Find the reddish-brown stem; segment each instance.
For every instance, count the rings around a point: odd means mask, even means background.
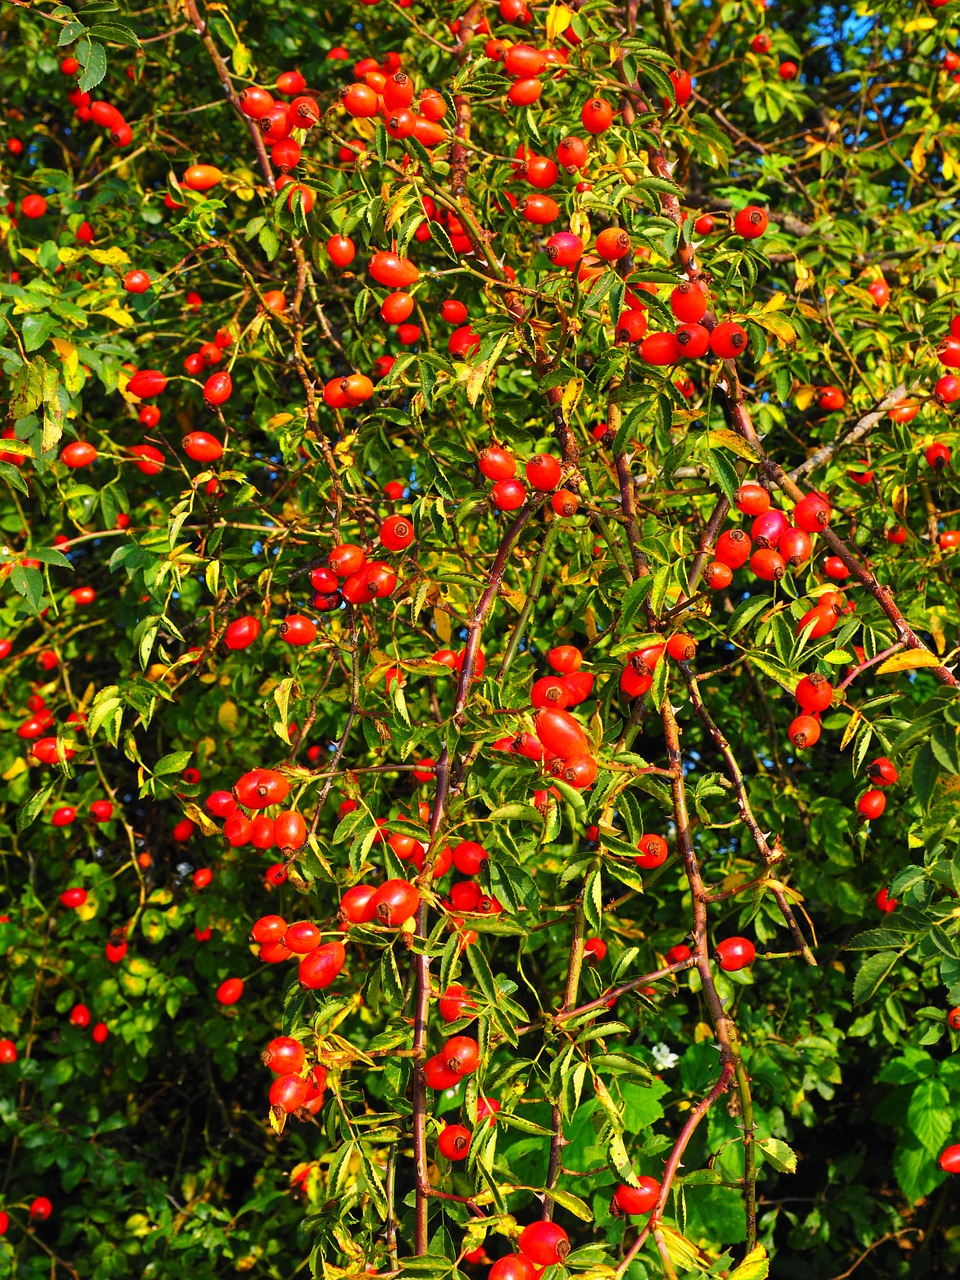
[[[844,690],[861,674],[866,670],[892,656],[906,647],[905,642],[899,640],[898,642],[852,668],[842,682],[835,687],[839,690]]]

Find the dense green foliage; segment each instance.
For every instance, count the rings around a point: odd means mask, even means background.
[[[84,1278],[485,1276],[522,1228],[551,1214],[569,1233],[571,1252],[544,1279],[952,1275],[960,1263],[958,1180],[937,1163],[960,1140],[960,708],[952,675],[959,639],[955,399],[936,355],[955,313],[960,86],[943,66],[954,8],[587,3],[535,8],[528,27],[505,21],[494,3],[442,13],[414,4],[4,5],[1,358],[8,395],[0,460],[0,1275]],[[829,523],[777,582],[743,568],[714,579],[716,538],[750,524],[736,490],[758,480],[791,522],[795,504],[810,488],[829,497]],[[223,840],[224,821],[204,805],[254,768],[279,769],[310,832],[302,847],[260,852]],[[446,105],[437,138],[392,140],[380,120],[352,118],[337,99],[361,57],[439,91]],[[653,365],[650,347],[624,340],[619,316],[642,309],[648,333],[674,331],[671,292],[684,277],[708,287],[706,327],[732,319],[744,327],[738,358]],[[305,192],[275,190],[279,170],[236,96],[298,66],[319,122],[299,133]],[[530,759],[545,731],[530,703],[549,651],[575,645],[593,687],[573,708],[587,743],[558,761],[559,778]],[[322,991],[299,984],[295,959],[264,964],[250,929],[261,916],[310,921],[347,946],[344,970]],[[530,487],[511,510],[497,510],[477,456],[491,443],[561,464],[567,506]],[[342,543],[356,544],[398,576],[379,599],[315,601],[310,574]],[[271,1106],[262,1050],[280,1032],[326,1072],[326,1090],[291,1118]],[[417,879],[421,906],[393,928],[373,920],[340,932],[339,901],[351,885]],[[405,344],[383,319],[372,255],[394,247],[420,270]],[[535,226],[515,202],[536,193],[520,163],[583,136],[590,145],[583,171],[559,173],[546,193],[560,207]],[[489,36],[558,51],[534,105],[517,106]],[[421,1062],[459,1032],[479,1040],[480,1064],[454,1091],[424,1088]],[[552,265],[547,238],[569,228],[588,246],[606,226],[625,230],[631,251],[615,263],[587,255],[585,269]],[[477,841],[486,851],[474,913],[443,905],[458,871],[438,873],[445,848]],[[834,686],[817,743],[790,741],[800,677],[819,674]],[[664,1185],[651,1219],[610,1210],[617,1186],[647,1175]],[[434,997],[461,981],[476,1002],[476,1019],[445,1023]],[[116,106],[131,129],[116,147],[81,95]],[[756,946],[753,964],[720,968],[715,947],[743,936]],[[404,516],[416,537],[398,552],[377,544],[387,516]],[[437,1154],[446,1122],[472,1130],[462,1163]],[[769,212],[758,238],[734,233],[733,218],[747,204]],[[618,114],[589,137],[580,109],[598,95]],[[641,836],[657,833],[670,856],[655,867],[634,862]],[[230,648],[227,625],[246,616],[261,622],[249,646]],[[326,245],[335,234],[351,237],[357,256],[344,270]],[[223,172],[206,190],[188,190],[187,169],[202,164]],[[160,369],[169,383],[138,398],[134,370]],[[226,447],[199,462],[189,433],[209,432]],[[348,402],[337,381],[358,371],[376,382]],[[295,647],[280,625],[294,614],[317,627]],[[678,107],[669,72],[686,69],[694,95]],[[216,406],[207,379],[229,368],[233,389]],[[654,647],[681,632],[696,652],[662,655]],[[597,762],[587,788],[565,757]],[[478,1098],[497,1098],[496,1122],[477,1119]],[[96,460],[76,467],[69,446],[87,442]],[[456,299],[470,332],[440,315]],[[223,1003],[223,982],[241,978],[242,996]]]

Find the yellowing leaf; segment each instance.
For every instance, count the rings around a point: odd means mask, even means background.
[[[770,297],[764,304],[762,308],[762,313],[768,313],[781,310],[785,304],[786,300],[786,294],[778,292]]]
[[[553,4],[547,12],[546,21],[546,35],[548,42],[553,42],[569,27],[573,16],[570,9],[561,4]]]
[[[925,139],[921,136],[916,141],[911,151],[910,160],[911,166],[916,174],[922,173],[925,167],[927,154],[924,143]]]
[[[795,261],[796,279],[796,289],[798,293],[814,284],[815,276],[803,260],[798,256]]]
[[[795,345],[797,338],[796,330],[785,318],[777,314],[761,314],[750,317],[759,325],[776,336],[779,342],[785,345],[791,346]]]
[[[183,807],[185,816],[201,829],[202,833],[206,836],[214,835],[219,833],[219,828],[209,817],[204,810],[194,803],[189,803]]]
[[[914,18],[904,24],[901,29],[904,34],[911,34],[930,30],[938,25],[938,21],[934,17],[927,15],[923,15]]]
[[[769,1274],[769,1260],[764,1246],[758,1244],[732,1272],[728,1272],[728,1280],[766,1280]]]
[[[794,399],[797,409],[802,412],[809,408],[814,399],[815,389],[811,386],[804,386],[796,392]]]
[[[217,714],[217,718],[219,726],[229,732],[235,732],[238,724],[238,710],[236,704],[227,699],[219,708]]]
[[[434,608],[433,613],[433,618],[437,636],[445,644],[449,644],[451,637],[451,623],[450,616],[446,611]]]
[[[131,316],[119,306],[112,305],[105,308],[100,309],[98,313],[112,320],[122,328],[127,328],[132,326],[134,322]]]
[[[842,751],[851,740],[862,718],[860,711],[855,711],[847,723],[842,737],[840,747]]]
[[[561,405],[564,416],[568,420],[579,400],[583,390],[583,379],[570,379],[564,388],[562,395]]]
[[[8,782],[13,780],[28,769],[27,763],[23,757],[18,757],[8,769],[2,775],[3,780]]]
[[[900,671],[936,667],[940,665],[940,659],[928,650],[924,649],[908,649],[892,656],[876,668],[878,674],[896,673]]]
[[[687,1270],[698,1269],[697,1264],[699,1257],[699,1251],[696,1245],[674,1229],[665,1224],[661,1224],[661,1229],[671,1261]]]
[[[117,267],[128,264],[130,259],[127,253],[117,246],[106,249],[88,249],[87,253],[93,260],[102,265]],[[63,253],[61,249],[61,259]]]
[[[708,432],[707,443],[710,448],[723,447],[749,461],[756,462],[760,460],[760,456],[756,448],[734,432],[726,429],[716,429]]]

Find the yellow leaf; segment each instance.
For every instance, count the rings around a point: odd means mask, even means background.
[[[812,386],[804,386],[797,391],[794,397],[794,401],[798,410],[802,412],[809,408],[812,403],[814,398],[815,390]]]
[[[943,148],[942,165],[942,173],[944,181],[949,181],[956,175],[956,168],[953,160],[950,154]]]
[[[911,34],[930,30],[938,25],[938,20],[928,15],[923,15],[914,18],[903,25],[901,29],[904,34]]]
[[[934,639],[937,651],[941,656],[946,650],[946,638],[944,628],[944,619],[949,619],[949,612],[941,606],[928,609],[928,628]]]
[[[569,381],[564,388],[562,395],[561,405],[564,416],[567,421],[579,401],[583,390],[583,380],[575,378]]]
[[[799,292],[809,287],[814,283],[815,275],[801,258],[797,257],[795,261],[796,277],[796,290]]]
[[[925,139],[921,136],[916,141],[911,151],[910,160],[911,166],[915,173],[921,173],[925,167],[927,153],[924,144]]]
[[[892,656],[876,668],[878,674],[896,673],[900,671],[936,667],[940,665],[940,659],[928,650],[924,649],[908,649]]]
[[[436,633],[439,639],[445,644],[449,644],[451,637],[451,623],[450,616],[446,611],[434,608],[433,612],[433,616]]]
[[[752,317],[753,321],[775,335],[782,344],[792,346],[796,344],[797,334],[792,325],[783,317],[777,314],[761,314]]]
[[[188,803],[184,808],[184,815],[200,828],[203,834],[207,836],[219,834],[219,828],[199,806],[194,803]]]
[[[100,309],[98,313],[112,320],[121,328],[127,328],[132,326],[134,322],[131,316],[119,306],[115,305]]]
[[[218,724],[223,728],[229,732],[234,732],[238,724],[238,710],[236,704],[229,700],[222,704],[218,710],[217,715]]]
[[[3,773],[2,777],[4,781],[12,781],[21,774],[26,771],[28,767],[24,758],[19,757],[14,760],[12,765]]]
[[[294,415],[286,412],[282,412],[272,416],[266,424],[270,429],[274,429],[294,420]]]
[[[781,310],[785,304],[786,300],[786,295],[778,291],[769,298],[762,308],[762,313],[767,313]]]
[[[728,1276],[728,1280],[766,1280],[769,1274],[769,1260],[764,1246],[758,1244]]]
[[[126,252],[117,246],[106,249],[88,249],[87,253],[93,260],[102,265],[118,267],[129,263],[130,259]]]
[[[707,443],[709,448],[724,447],[741,457],[752,462],[760,461],[760,456],[755,447],[747,442],[734,432],[726,429],[718,429],[708,432]]]
[[[909,492],[906,486],[897,485],[892,489],[891,502],[895,513],[902,519],[906,519],[907,508],[909,497]]]
[[[841,740],[840,749],[842,750],[846,747],[853,737],[862,718],[860,710],[854,712],[846,726]]]
[[[704,1022],[699,1022],[696,1026],[694,1032],[695,1043],[701,1043],[714,1038],[714,1032],[711,1026]]]
[[[549,42],[553,42],[567,30],[572,20],[572,11],[562,4],[552,4],[548,11],[546,18],[546,37]]]
[[[660,1229],[665,1240],[667,1251],[672,1262],[682,1267],[686,1270],[693,1269],[700,1270],[697,1266],[699,1251],[696,1246],[679,1232],[665,1224],[661,1223]]]

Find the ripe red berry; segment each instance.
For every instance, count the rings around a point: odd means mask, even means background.
[[[722,970],[729,972],[737,971],[749,966],[754,962],[756,955],[754,944],[744,937],[732,937],[723,940],[717,945],[715,954],[719,965]]]
[[[599,98],[593,98],[586,102],[581,111],[581,120],[584,127],[589,133],[596,135],[606,131],[613,122],[613,109],[606,100]]]
[[[607,944],[601,939],[597,937],[588,937],[585,942],[584,947],[584,955],[585,959],[598,962],[605,958],[607,951]]]
[[[581,238],[570,232],[560,232],[550,236],[545,245],[545,253],[552,264],[558,267],[568,267],[574,265],[582,256],[584,247]]]
[[[639,1215],[647,1213],[655,1206],[660,1193],[660,1184],[654,1177],[642,1176],[637,1179],[638,1187],[623,1184],[618,1187],[613,1198],[613,1206],[623,1215]]]
[[[812,716],[804,714],[797,717],[793,720],[789,728],[788,734],[790,742],[799,750],[803,750],[816,744],[821,734],[820,722]]]
[[[703,317],[706,312],[708,304],[707,296],[704,288],[699,282],[683,281],[673,289],[670,298],[670,304],[674,315],[681,323],[696,323]]]
[[[296,647],[312,644],[316,638],[317,632],[316,624],[308,618],[301,615],[293,614],[286,617],[278,628],[281,638],[289,645]]]
[[[536,1280],[536,1269],[532,1261],[520,1254],[509,1254],[497,1260],[490,1269],[487,1280]],[[502,8],[504,0],[500,0]]]
[[[804,711],[811,713],[823,712],[831,705],[833,694],[833,687],[824,676],[815,673],[809,676],[802,677],[796,686],[795,693],[798,702]]]
[[[556,458],[548,454],[539,454],[530,459],[526,464],[525,470],[528,481],[532,487],[540,491],[549,491],[556,488],[561,478],[561,464]]]
[[[924,455],[927,465],[938,471],[944,469],[949,463],[951,459],[951,451],[949,447],[941,442],[936,441],[926,448]]]
[[[595,244],[595,251],[599,257],[607,261],[618,261],[627,255],[631,249],[631,242],[630,237],[626,231],[618,227],[604,228],[598,235]]]
[[[831,515],[831,505],[823,496],[810,491],[795,506],[793,512],[793,520],[797,527],[808,533],[816,533],[821,531],[829,524]]]
[[[638,842],[639,855],[634,858],[635,864],[644,869],[654,869],[660,866],[666,861],[669,850],[666,840],[661,835],[651,834],[644,834]]]
[[[475,1015],[469,1011],[476,1008],[476,1003],[469,995],[466,987],[461,984],[451,984],[439,998],[438,1006],[441,1018],[446,1022],[453,1022],[465,1017],[471,1017]]]
[[[884,812],[886,805],[886,797],[882,791],[874,789],[863,793],[857,803],[857,812],[865,819],[870,820],[878,818]]]
[[[741,485],[736,492],[735,496],[737,509],[743,514],[753,517],[757,517],[766,513],[770,508],[771,502],[770,493],[759,484],[747,482]]]
[[[229,978],[220,984],[217,989],[216,996],[218,1002],[224,1005],[231,1005],[237,1003],[242,996],[244,988],[243,980],[239,978]]]
[[[415,915],[420,905],[420,894],[416,886],[403,880],[396,879],[386,881],[377,891],[372,901],[372,905],[376,918],[385,926],[396,927]]]
[[[868,767],[868,775],[872,783],[878,787],[886,786],[895,784],[899,778],[899,772],[890,760],[886,757],[879,757],[872,761]]]
[[[441,1155],[452,1161],[459,1161],[465,1159],[468,1153],[471,1135],[471,1131],[463,1125],[457,1124],[447,1124],[441,1132],[438,1138],[438,1149]]]
[[[734,221],[734,228],[737,234],[744,238],[752,239],[762,236],[767,229],[769,220],[765,211],[757,206],[747,206],[737,212]]]
[[[445,1044],[442,1054],[444,1062],[449,1070],[461,1077],[475,1072],[479,1064],[479,1046],[476,1040],[470,1037],[462,1035],[452,1036]]]
[[[519,1251],[539,1266],[560,1265],[566,1257],[570,1248],[568,1233],[558,1224],[548,1221],[537,1221],[525,1227],[518,1240]]]
[[[498,480],[493,486],[490,492],[491,500],[496,509],[510,511],[517,510],[524,504],[527,495],[525,487],[518,479]]]
[[[298,971],[298,979],[301,985],[312,990],[322,989],[332,984],[344,966],[346,955],[343,945],[335,941],[321,945],[302,958]]]
[[[746,348],[748,340],[745,330],[738,324],[732,321],[726,321],[717,325],[711,335],[711,349],[716,356],[725,359],[737,358]]]
[[[151,279],[148,273],[143,270],[133,270],[124,275],[123,286],[125,291],[137,294],[143,294],[151,287]]]
[[[703,581],[709,590],[721,590],[731,585],[733,574],[731,568],[727,565],[718,561],[712,561],[705,566],[703,572]]]

